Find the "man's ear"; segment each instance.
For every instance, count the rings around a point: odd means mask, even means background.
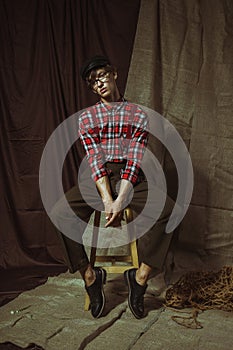
[[[112,70],[113,76],[115,80],[117,79],[118,75],[116,68],[116,67],[113,66],[112,68],[114,68]]]

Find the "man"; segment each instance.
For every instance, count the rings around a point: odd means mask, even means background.
[[[85,192],[89,198],[88,203],[83,198],[78,185],[73,188],[66,194],[66,198],[73,211],[86,223],[89,219],[97,202],[101,199],[106,218],[106,227],[119,227],[121,223],[123,210],[131,194],[132,196],[130,206],[138,216],[141,212],[146,202],[148,186],[140,166],[148,140],[148,120],[146,115],[140,107],[125,100],[121,95],[117,86],[117,71],[111,64],[108,58],[101,56],[95,56],[86,62],[81,70],[81,75],[91,90],[99,96],[100,100],[96,105],[86,109],[79,118],[79,132],[81,141],[85,150],[90,167],[88,170],[92,179],[92,185],[88,184],[85,188]],[[135,318],[142,318],[144,314],[144,296],[147,286],[148,279],[153,268],[162,269],[171,239],[171,234],[165,234],[164,230],[173,206],[173,202],[167,198],[163,211],[156,223],[144,234],[138,240],[138,251],[140,265],[138,269],[129,269],[124,273],[129,293],[128,304]],[[85,287],[90,299],[92,316],[96,318],[100,317],[104,309],[105,299],[103,288],[106,278],[106,270],[98,267],[92,268],[90,264],[83,245],[74,241],[62,234],[62,240],[67,263],[71,272],[79,270],[85,283]],[[59,202],[53,210],[52,215],[56,221],[58,227],[62,227],[63,221],[67,219],[63,211],[63,207]],[[97,200],[93,194],[94,190],[92,186],[96,187],[100,196]],[[156,207],[158,199],[156,195],[151,205]]]

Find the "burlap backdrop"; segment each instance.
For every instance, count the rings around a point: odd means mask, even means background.
[[[233,240],[232,236],[233,218],[232,174],[233,170],[232,152],[233,146],[233,121],[232,117],[233,101],[232,89],[233,85],[233,5],[231,1],[159,0],[142,0],[137,30],[127,84],[126,93],[127,98],[156,110],[171,121],[180,133],[189,149],[193,164],[195,180],[193,196],[189,210],[180,228],[179,237],[180,245],[186,249],[195,251],[207,263],[212,261],[216,264],[229,264],[233,262]],[[153,140],[152,147],[162,160],[167,174],[170,194],[175,197],[174,185],[176,178],[176,172],[172,161],[167,153],[161,152],[162,146]]]

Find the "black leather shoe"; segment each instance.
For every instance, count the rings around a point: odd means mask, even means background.
[[[135,317],[139,319],[144,317],[144,296],[147,286],[147,284],[143,286],[137,283],[136,278],[136,270],[138,269],[130,269],[124,272],[124,277],[129,291],[128,302],[130,309]]]
[[[107,283],[106,282],[106,272],[103,268],[94,267],[95,275],[96,275],[96,279],[94,283],[88,287],[84,286],[90,298],[90,304],[91,312],[93,317],[96,318],[100,317],[104,309],[105,303],[105,297],[103,289],[103,284]]]

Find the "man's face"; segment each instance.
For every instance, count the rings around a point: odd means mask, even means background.
[[[93,92],[98,94],[102,99],[108,100],[108,96],[109,98],[115,92],[116,88],[116,83],[117,73],[114,71],[109,67],[105,67],[97,69],[91,72],[88,78],[88,82]]]

